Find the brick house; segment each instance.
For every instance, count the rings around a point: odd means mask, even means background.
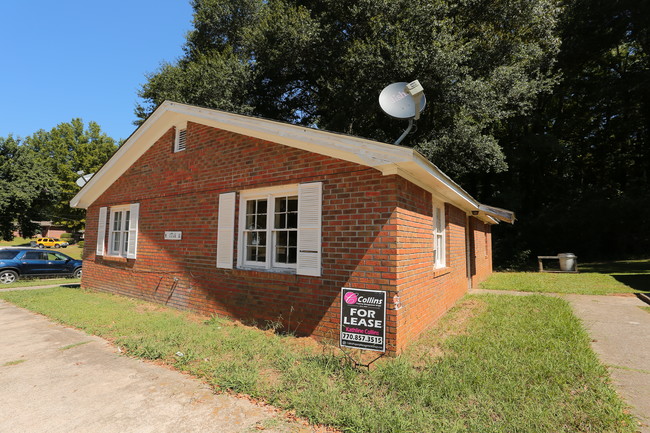
[[[341,287],[387,291],[387,351],[398,352],[430,326],[470,288],[485,279],[492,271],[491,226],[499,221],[514,222],[513,213],[481,204],[413,149],[277,122],[166,101],[131,136],[71,201],[71,206],[88,209],[85,239],[83,287],[155,301],[178,308],[264,322],[281,320],[292,333],[338,339]]]

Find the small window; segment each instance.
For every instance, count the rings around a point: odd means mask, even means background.
[[[110,255],[126,257],[128,251],[130,216],[130,211],[128,207],[126,208],[111,208],[109,235],[109,247]]]
[[[444,205],[433,203],[433,239],[434,243],[433,248],[434,264],[434,268],[440,268],[445,267],[446,262],[445,241],[445,222]]]
[[[176,133],[174,145],[174,152],[180,152],[186,150],[186,143],[187,129],[183,129],[177,128]]]
[[[62,254],[55,252],[48,252],[47,255],[47,260],[50,261],[66,261],[67,259],[67,257]]]
[[[0,260],[10,260],[14,258],[15,258],[18,253],[18,251],[0,251]]]
[[[24,254],[23,259],[24,260],[45,260],[45,258],[41,252],[29,251]]]

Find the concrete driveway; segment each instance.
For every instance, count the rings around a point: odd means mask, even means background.
[[[639,428],[640,433],[650,433],[650,312],[641,309],[649,305],[632,295],[624,296],[558,295],[553,295],[568,301],[577,317],[581,319],[592,340],[592,348],[598,355],[602,363],[608,367],[615,388],[631,408],[640,423]],[[471,289],[470,294],[533,295],[537,293],[475,289]]]
[[[56,432],[81,433],[127,432],[131,433],[160,432],[215,432],[224,433],[257,432],[313,432],[317,430],[303,424],[290,421],[282,414],[268,407],[257,406],[245,399],[213,394],[207,386],[179,372],[120,355],[115,348],[104,340],[54,323],[43,317],[0,300],[0,431],[34,433]]]

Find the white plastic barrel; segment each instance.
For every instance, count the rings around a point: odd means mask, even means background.
[[[562,271],[575,271],[576,267],[576,258],[575,254],[571,253],[562,253],[558,254],[560,269]]]

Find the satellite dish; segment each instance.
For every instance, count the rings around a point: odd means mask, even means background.
[[[82,187],[91,179],[94,174],[95,173],[90,173],[92,174],[87,174],[82,176],[76,180],[76,184],[80,187]]]
[[[426,104],[426,99],[421,85],[417,79],[409,83],[403,82],[393,83],[384,88],[380,94],[379,101],[382,110],[392,117],[400,119],[409,119],[409,124],[407,128],[394,144],[398,145],[408,134],[412,130],[414,122],[419,119],[420,115]]]
[[[382,110],[392,117],[400,119],[410,119],[416,117],[416,105],[414,97],[406,90],[409,83],[403,82],[396,82],[385,87],[380,94],[379,101]],[[426,102],[426,98],[422,92],[420,107],[420,113],[425,108]]]

